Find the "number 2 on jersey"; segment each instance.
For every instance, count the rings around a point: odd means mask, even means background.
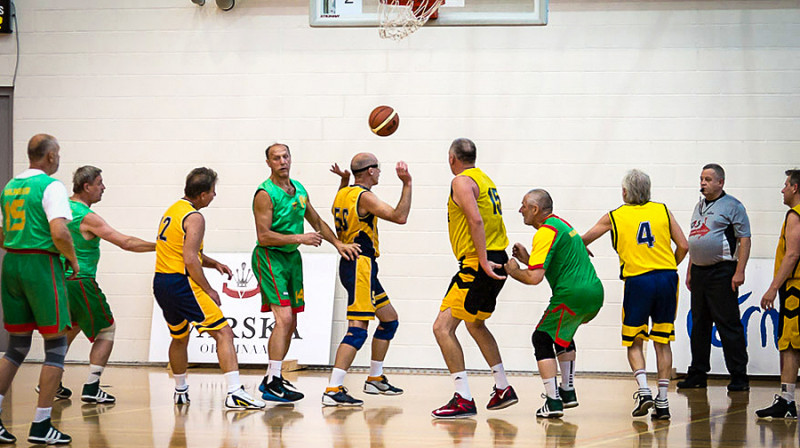
[[[158,239],[162,241],[167,241],[167,239],[165,235],[165,233],[171,222],[171,217],[165,217],[162,222],[163,226],[160,232],[159,231]]]
[[[649,221],[644,221],[640,223],[637,234],[637,240],[638,244],[647,244],[650,248],[654,247],[655,239],[651,231],[651,227]]]

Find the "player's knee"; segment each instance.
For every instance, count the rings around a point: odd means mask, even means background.
[[[44,340],[45,357],[44,365],[55,367],[62,369],[64,368],[64,361],[68,346],[67,338],[66,335],[47,339]]]
[[[6,359],[17,367],[21,365],[29,352],[31,344],[32,336],[31,334],[25,335],[17,335],[11,334],[9,336],[8,347],[4,357]]]
[[[556,356],[554,346],[554,342],[551,336],[544,332],[538,330],[533,332],[532,337],[532,345],[533,343],[535,357],[537,361],[548,359],[554,359]]]
[[[351,345],[353,347],[358,350],[363,346],[367,338],[367,330],[363,328],[350,326],[348,330],[342,341],[343,344]]]
[[[559,346],[561,345],[556,345],[556,356],[560,356],[566,353],[575,352],[576,348],[575,344],[573,339],[573,341],[571,341],[569,345],[565,347]]]
[[[398,320],[391,321],[381,321],[379,325],[376,329],[374,333],[374,338],[389,341],[393,339],[399,325]]]
[[[104,340],[113,341],[114,339],[116,326],[113,322],[110,326],[100,330],[94,340]]]

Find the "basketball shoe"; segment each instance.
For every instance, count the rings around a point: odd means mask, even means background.
[[[563,410],[564,408],[562,400],[557,398],[549,398],[546,394],[542,394],[542,398],[544,398],[545,402],[543,406],[536,411],[536,416],[544,418],[559,418],[563,416]]]
[[[756,411],[757,418],[772,419],[786,419],[797,420],[797,409],[795,401],[788,401],[780,395],[775,395],[773,403],[771,406]]]
[[[565,390],[560,387],[558,389],[560,398],[561,398],[564,408],[567,409],[577,407],[579,404],[577,398],[576,392],[574,388],[570,390]]]
[[[265,376],[258,390],[262,393],[262,399],[270,401],[281,402],[294,402],[304,398],[304,394],[300,393],[292,384],[281,376],[274,376],[270,382],[267,376]]]
[[[183,389],[175,388],[174,395],[174,404],[179,405],[189,404],[190,400],[188,390],[188,385]]]
[[[357,399],[348,394],[347,389],[343,386],[333,387],[335,388],[328,387],[322,396],[322,406],[346,406],[355,407],[363,405],[363,400]]]
[[[90,403],[104,404],[109,403],[115,403],[116,399],[113,395],[109,394],[100,388],[99,380],[93,383],[88,383],[83,385],[81,399],[83,402]]]
[[[371,394],[398,395],[403,394],[404,390],[393,386],[388,382],[386,375],[382,375],[376,377],[368,376],[363,389],[364,393]]]
[[[519,400],[513,388],[510,385],[504,389],[500,390],[494,385],[490,400],[486,407],[489,410],[496,410],[503,409],[517,403]]]
[[[652,420],[668,420],[671,418],[668,401],[667,399],[658,399],[658,397],[655,401],[655,406],[651,415]]]
[[[72,439],[69,435],[61,432],[52,426],[50,417],[40,422],[35,422],[31,424],[28,438],[28,442],[38,444],[46,444],[50,445],[57,444],[67,444],[71,443]]]
[[[431,412],[431,415],[435,418],[442,418],[447,419],[472,417],[477,414],[476,406],[474,400],[466,400],[459,393],[454,393],[453,398],[445,405]]]
[[[16,437],[6,430],[6,429],[2,423],[2,421],[0,421],[0,443],[13,443],[17,441]]]
[[[225,407],[229,409],[263,409],[267,404],[263,401],[256,399],[247,393],[242,385],[238,390],[228,393],[225,400]]]
[[[72,396],[72,392],[70,389],[63,386],[63,383],[59,383],[59,386],[57,390],[55,395],[55,399],[68,399]],[[38,385],[34,388],[37,394],[40,392],[40,388]]]
[[[636,406],[632,412],[632,416],[637,417],[646,416],[649,410],[654,406],[654,402],[651,393],[642,391],[638,391],[633,394],[633,398],[636,402]]]

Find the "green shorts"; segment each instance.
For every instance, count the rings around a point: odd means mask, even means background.
[[[568,296],[555,297],[551,298],[550,303],[535,330],[544,332],[552,337],[555,343],[563,347],[567,347],[573,339],[579,326],[592,320],[598,313],[603,303],[603,289],[599,281],[590,287],[581,288]]]
[[[297,250],[287,253],[282,251],[256,246],[253,252],[251,263],[257,278],[262,298],[262,312],[271,312],[271,304],[282,306],[290,306],[294,314],[304,311],[303,271],[301,253]]]
[[[66,281],[69,303],[69,309],[73,326],[77,325],[92,343],[101,330],[109,327],[115,322],[105,295],[101,290],[94,278],[77,278],[79,279]]]
[[[10,249],[3,259],[1,289],[2,303],[5,330],[12,333],[30,332],[36,329],[42,334],[57,334],[69,328],[70,322],[64,272],[58,255],[39,250],[11,251]]]

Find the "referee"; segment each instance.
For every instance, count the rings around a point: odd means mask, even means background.
[[[744,330],[739,312],[738,289],[745,281],[745,268],[750,254],[751,240],[749,220],[744,206],[735,198],[724,191],[725,172],[719,164],[708,164],[703,167],[700,179],[702,198],[694,208],[688,241],[690,262],[686,277],[686,284],[691,293],[692,328],[690,336],[692,359],[686,379],[677,383],[678,388],[705,388],[707,375],[710,368],[710,350],[712,325],[716,324],[722,342],[724,358],[731,380],[727,387],[729,391],[749,391],[747,371],[748,358]]]

